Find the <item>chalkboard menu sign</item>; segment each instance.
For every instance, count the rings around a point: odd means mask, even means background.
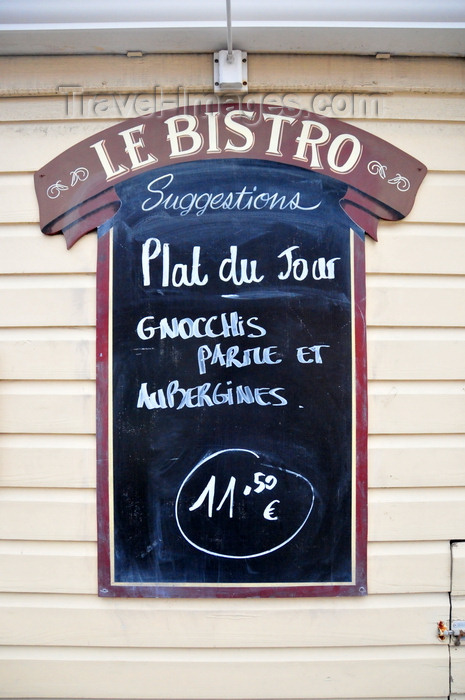
[[[257,104],[248,109],[229,104],[167,110],[114,125],[70,148],[34,174],[43,233],[63,233],[69,248],[83,235],[98,226],[97,305],[97,396],[99,596],[263,596],[358,595],[366,594],[366,381],[364,233],[376,238],[378,219],[398,220],[410,212],[426,166],[385,141],[341,121],[302,111]]]
[[[177,164],[135,177],[116,187],[122,206],[115,218],[99,232],[110,308],[108,317],[109,571],[111,577],[102,593],[149,595],[300,595],[366,591],[356,548],[364,549],[355,525],[357,502],[356,346],[364,358],[363,331],[357,337],[355,316],[364,298],[356,299],[355,276],[363,251],[363,233],[339,206],[347,187],[333,179],[280,163],[230,159]]]

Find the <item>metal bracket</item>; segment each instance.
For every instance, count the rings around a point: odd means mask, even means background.
[[[454,645],[458,647],[461,643],[461,638],[465,637],[465,620],[457,620],[452,623],[450,631],[442,621],[438,623],[438,637],[442,642],[448,637],[454,638]]]
[[[213,59],[214,73],[214,93],[221,93],[228,92],[231,93],[248,93],[247,52],[239,50],[222,50],[214,53]]]

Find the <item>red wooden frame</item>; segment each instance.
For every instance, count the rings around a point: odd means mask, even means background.
[[[97,481],[99,595],[105,597],[174,597],[193,598],[214,597],[218,598],[332,596],[366,595],[367,591],[367,571],[366,567],[367,541],[367,395],[365,300],[365,252],[364,241],[352,232],[352,336],[353,366],[352,392],[355,399],[352,453],[356,463],[352,465],[352,489],[353,499],[352,510],[354,537],[353,548],[353,580],[349,583],[324,584],[302,583],[290,585],[266,584],[260,585],[242,585],[172,584],[123,585],[112,582],[111,523],[110,509],[111,487],[109,475],[111,428],[109,421],[108,389],[111,378],[109,367],[111,328],[109,283],[112,248],[109,231],[99,238],[98,253],[97,282],[97,451],[98,458]]]

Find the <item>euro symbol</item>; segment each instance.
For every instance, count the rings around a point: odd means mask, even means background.
[[[274,515],[275,504],[279,503],[280,501],[276,499],[270,502],[265,509],[263,515],[264,518],[271,521],[272,520],[278,520],[278,516]]]

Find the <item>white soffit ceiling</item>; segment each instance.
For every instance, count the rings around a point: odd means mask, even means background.
[[[283,52],[288,53],[363,54],[389,53],[395,55],[465,56],[465,0],[301,0],[231,0],[233,47],[253,53]],[[226,0],[78,0],[0,0],[0,55],[62,54],[125,54],[129,51],[156,53],[212,52],[226,48]]]

